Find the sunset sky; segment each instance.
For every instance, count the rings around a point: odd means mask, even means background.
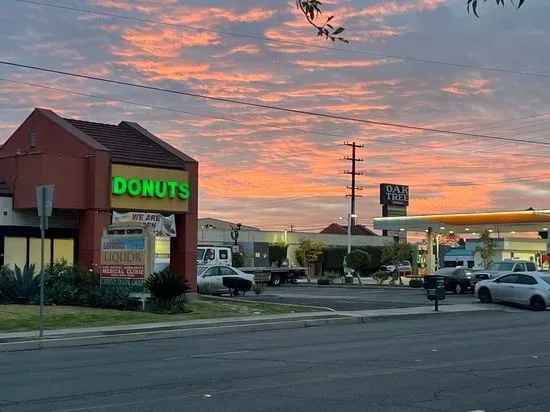
[[[466,0],[325,0],[325,10],[335,15],[334,24],[344,26],[349,45],[320,39],[297,11],[293,1],[207,0],[199,2],[168,0],[44,0],[49,3],[143,19],[149,22],[28,4],[12,0],[0,1],[0,59],[206,95],[342,116],[537,141],[549,141],[547,131],[550,124],[550,25],[550,2],[528,0],[520,11],[495,6],[494,1],[480,5],[480,20],[466,13]],[[378,192],[380,183],[409,184],[411,195],[410,214],[538,208],[548,208],[550,189],[550,146],[502,142],[378,126],[275,111],[65,77],[0,65],[0,143],[6,140],[35,107],[50,108],[61,116],[115,124],[122,120],[135,121],[200,162],[200,217],[213,217],[268,229],[284,229],[292,224],[298,230],[319,230],[349,213],[349,199],[345,198],[350,177],[341,173],[350,163],[339,159],[349,153],[343,141],[362,143],[359,184],[365,187],[357,204],[359,222],[371,227],[373,217],[380,215]],[[496,68],[524,74],[468,68],[463,65]],[[38,88],[4,80],[36,84],[50,88]],[[412,58],[408,60],[380,56],[375,53]],[[444,62],[450,64],[430,64],[416,59]]]

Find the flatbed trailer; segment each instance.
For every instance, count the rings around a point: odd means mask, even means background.
[[[274,286],[279,286],[280,284],[291,283],[296,283],[297,279],[306,276],[306,268],[271,267],[243,267],[238,269],[246,273],[254,274],[256,283],[267,283]]]

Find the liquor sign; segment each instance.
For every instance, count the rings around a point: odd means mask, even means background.
[[[130,287],[136,291],[143,291],[143,284],[148,274],[152,273],[154,258],[154,246],[155,236],[153,231],[146,223],[130,222],[120,222],[111,225],[105,229],[101,241],[101,268],[100,273],[102,286]]]
[[[405,206],[405,207],[409,205],[409,186],[403,185],[392,184],[382,183],[380,186],[380,204],[383,205],[401,206]]]
[[[164,216],[158,213],[132,212],[123,213],[117,212],[113,212],[112,219],[112,223],[127,222],[138,222],[145,223],[147,226],[152,228],[155,233],[155,236],[160,237],[175,237],[176,235],[175,215]]]

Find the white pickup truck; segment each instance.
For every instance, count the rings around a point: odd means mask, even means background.
[[[486,269],[474,271],[472,280],[473,286],[482,280],[493,279],[501,275],[517,272],[536,272],[538,269],[535,263],[531,261],[521,260],[503,260],[505,261],[495,262],[489,265]]]

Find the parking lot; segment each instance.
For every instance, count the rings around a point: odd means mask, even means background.
[[[370,310],[381,309],[415,307],[420,306],[430,306],[434,304],[428,300],[424,289],[390,288],[352,288],[330,287],[320,287],[313,285],[288,285],[290,286],[268,287],[261,295],[257,296],[250,292],[241,299],[267,302],[324,307],[339,311]],[[470,291],[464,294],[456,295],[447,292],[445,301],[440,301],[441,305],[479,302]]]

